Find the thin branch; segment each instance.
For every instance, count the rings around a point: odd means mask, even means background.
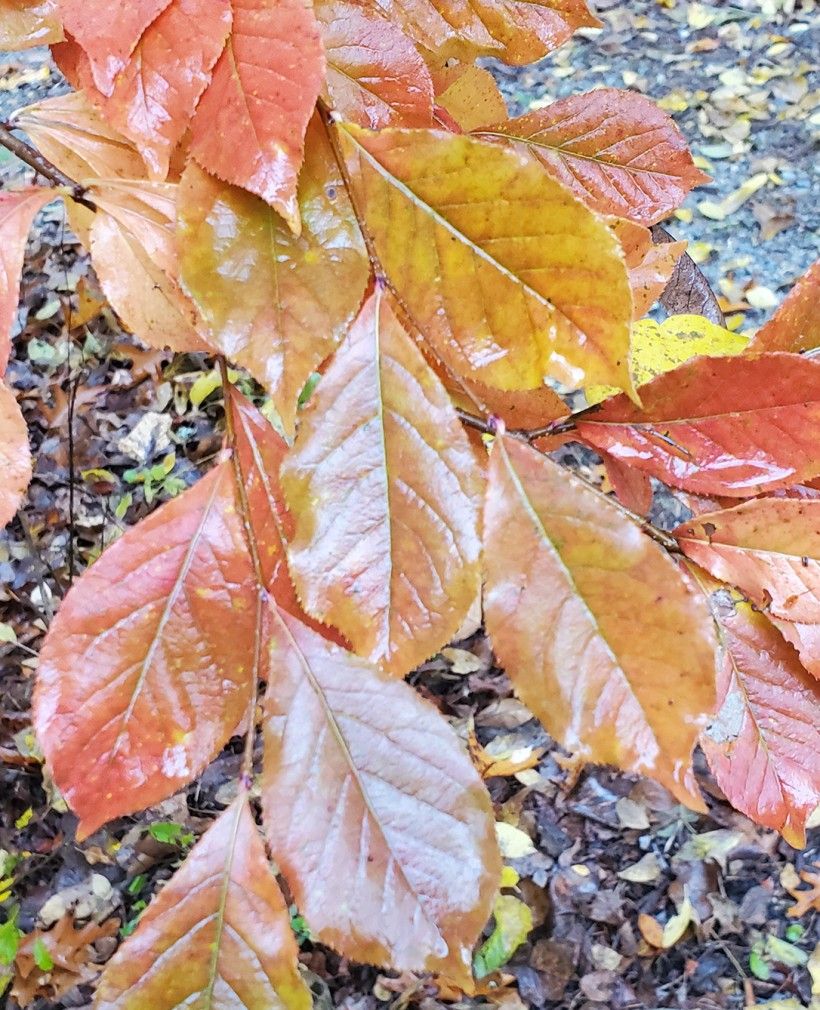
[[[262,631],[264,609],[267,603],[267,594],[259,549],[251,519],[249,502],[236,447],[236,434],[232,412],[229,403],[230,383],[227,362],[221,354],[218,358],[225,407],[226,441],[231,454],[235,485],[247,544],[257,584],[257,608],[251,690],[248,708],[247,727],[241,773],[241,784],[246,790],[250,789],[253,778],[253,765],[256,734],[256,711],[263,650],[264,646]]]
[[[4,147],[35,171],[39,175],[57,187],[63,188],[69,191],[74,200],[93,211],[97,209],[87,197],[87,190],[75,180],[71,179],[38,151],[25,142],[14,136],[7,124],[0,124],[0,146]]]
[[[542,427],[531,429],[507,429],[507,434],[527,442],[532,443],[543,437],[561,434],[571,431],[575,428],[575,419],[578,415],[571,417],[560,418]],[[460,408],[456,408],[460,419],[464,424],[486,434],[495,434],[496,426],[492,419],[485,419]]]

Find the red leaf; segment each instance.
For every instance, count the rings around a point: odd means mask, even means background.
[[[331,104],[345,119],[373,129],[389,126],[423,127],[433,125],[433,86],[428,68],[415,46],[396,24],[382,16],[377,9],[344,0],[322,0],[314,6],[320,26],[327,60],[327,86]]]
[[[485,511],[485,619],[495,652],[525,704],[561,744],[591,761],[608,763],[658,779],[682,802],[698,810],[705,809],[694,779],[690,756],[706,717],[714,708],[715,644],[708,610],[701,596],[664,550],[646,535],[610,500],[524,443],[505,435],[493,445]]]
[[[800,352],[820,347],[820,314],[817,309],[820,302],[820,260],[817,260],[796,283],[774,315],[756,334],[752,346],[754,350]]]
[[[125,68],[143,33],[172,0],[130,0],[126,3],[115,3],[110,0],[57,0],[64,28],[83,48],[90,61],[94,83],[103,94],[111,95],[117,75]]]
[[[695,569],[695,577],[703,584],[722,640],[723,652],[718,671],[718,713],[701,737],[701,743],[717,782],[731,804],[758,823],[780,831],[788,843],[799,848],[805,844],[805,822],[820,801],[820,687],[803,670],[795,654],[763,615],[752,608],[743,598]]]
[[[80,836],[85,837],[111,818],[147,807],[167,797],[192,780],[218,752],[244,717],[257,658],[255,650],[261,622],[260,597],[235,504],[232,465],[224,461],[193,487],[126,532],[76,583],[64,600],[43,645],[35,698],[35,725],[55,782],[80,818]]]
[[[642,224],[651,224],[660,220],[681,204],[689,191],[710,178],[695,167],[685,141],[674,121],[651,100],[634,92],[605,88],[557,100],[545,108],[480,131],[485,136],[509,137],[528,147],[552,174],[595,210],[604,214],[614,214]]]
[[[820,515],[820,500],[764,499],[746,502],[730,509],[700,515],[696,520],[679,527],[675,534],[685,554],[716,577],[741,588],[757,606],[764,608],[783,632],[798,648],[805,666],[820,677]]]
[[[40,209],[56,197],[52,189],[32,187],[12,192],[0,192],[0,377],[5,373],[11,348],[11,333],[16,317],[19,298],[20,282],[28,234],[33,220]]]
[[[626,507],[641,516],[648,516],[653,500],[653,491],[650,478],[643,472],[625,464],[616,458],[604,453],[603,458],[604,465],[608,479],[616,496]]]
[[[5,0],[0,7],[0,51],[12,51],[59,42],[63,36],[56,0]]]
[[[304,415],[295,444],[282,469],[282,485],[296,523],[290,554],[291,571],[304,607],[312,616],[339,628],[357,651],[401,677],[433,654],[455,634],[479,589],[479,543],[477,528],[481,484],[469,444],[444,388],[399,322],[387,298],[378,291],[367,302],[319,384]]]
[[[697,494],[747,497],[810,479],[820,474],[820,362],[790,354],[765,354],[742,358],[697,358],[641,387],[642,409],[634,406],[624,395],[614,397],[576,426],[583,441],[672,485]]]
[[[209,86],[202,97],[191,127],[191,152],[203,168],[222,179],[257,194],[277,210],[297,235],[300,229],[296,192],[297,178],[303,155],[304,135],[324,79],[325,65],[321,39],[312,8],[301,0],[233,0],[233,28]]]
[[[438,713],[403,681],[392,680],[365,661],[323,639],[286,614],[273,621],[273,659],[277,672],[267,688],[262,796],[266,831],[271,850],[314,936],[348,957],[398,970],[439,971],[464,981],[469,977],[471,950],[489,915],[500,869],[490,799],[454,733]]]
[[[13,393],[4,383],[0,382],[0,528],[6,525],[14,516],[31,478],[32,470],[32,463],[25,421]]]
[[[240,1007],[256,1010],[275,1007],[279,1010],[311,1010],[311,996],[298,971],[298,949],[291,929],[288,910],[268,862],[244,792],[218,818],[141,917],[134,935],[127,939],[106,966],[98,986],[95,1003],[96,1010],[171,1010],[184,1006],[217,1010]]]
[[[231,0],[171,0],[167,7],[145,31],[123,69],[118,73],[109,96],[93,89],[93,80],[84,80],[84,85],[111,125],[137,145],[152,178],[163,180],[167,175],[171,154],[185,132],[200,98],[211,79],[211,72],[222,52],[231,26]]]

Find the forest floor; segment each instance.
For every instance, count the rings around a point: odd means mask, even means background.
[[[222,408],[210,359],[141,349],[104,305],[88,263],[54,203],[42,213],[30,243],[15,352],[8,375],[26,414],[37,464],[25,508],[0,538],[0,968],[2,974],[12,908],[26,937],[1,1005],[44,1008],[91,1007],[89,982],[161,884],[232,793],[241,756],[231,744],[195,786],[142,815],[117,820],[80,845],[74,839],[76,822],[43,776],[27,713],[37,648],[69,584],[121,531],[201,476],[219,448]],[[820,830],[800,853],[730,809],[701,762],[698,769],[711,813],[695,816],[653,783],[598,768],[574,769],[513,695],[480,630],[426,664],[410,678],[466,738],[472,731],[491,757],[532,765],[515,773],[487,778],[503,831],[506,861],[520,877],[515,893],[532,909],[533,931],[489,985],[460,1005],[555,1010],[719,1010],[774,1005],[784,1010],[811,1006],[820,1007],[820,874],[812,894],[797,874],[820,871]],[[754,329],[819,252],[820,200],[816,156],[820,119],[818,88],[818,6],[813,0],[740,0],[730,3],[596,1],[605,28],[587,32],[533,69],[494,68],[515,113],[559,95],[605,86],[639,88],[676,117],[713,183],[693,193],[671,223],[721,296],[730,327]],[[443,997],[431,980],[388,976],[349,963],[303,939],[302,958],[320,1010],[335,1006],[355,1010],[437,1010]],[[64,87],[45,51],[0,55],[0,117]],[[28,177],[19,161],[0,156],[2,184],[15,186]],[[665,925],[667,948],[660,950],[646,942]],[[65,295],[76,295],[70,321],[64,317]],[[600,467],[584,460],[589,476],[601,480]]]

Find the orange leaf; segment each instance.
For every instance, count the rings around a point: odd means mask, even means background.
[[[125,68],[143,33],[169,4],[172,0],[131,0],[127,3],[113,3],[109,0],[56,0],[64,28],[85,51],[89,59],[95,85],[105,95],[111,95],[117,75]]]
[[[59,42],[63,37],[56,0],[0,0],[0,51],[19,50]]]
[[[376,0],[392,19],[404,25],[417,42],[440,57],[458,56],[469,61],[480,55],[494,56],[508,63],[519,65],[537,60],[562,44],[580,27],[598,27],[602,24],[589,10],[585,0],[506,0],[502,3],[491,0],[474,0],[468,5],[455,0]]]
[[[656,778],[690,807],[705,810],[694,780],[690,754],[714,703],[715,643],[706,602],[668,555],[609,500],[530,447],[508,436],[497,439],[492,451],[485,517],[485,618],[493,646],[521,698],[560,743],[588,760],[611,764]]]
[[[634,406],[624,395],[613,397],[576,425],[580,439],[669,484],[697,494],[747,497],[811,479],[820,474],[820,362],[794,355],[774,353],[740,358],[699,357],[641,386],[642,409]]]
[[[796,283],[774,315],[757,333],[752,344],[753,350],[768,351],[784,351],[797,352],[810,350],[820,347],[820,315],[817,308],[820,301],[820,260],[817,260]]]
[[[222,183],[192,164],[185,171],[180,190],[180,240],[182,280],[210,327],[212,343],[230,358],[248,369],[269,392],[287,433],[293,434],[299,395],[311,373],[334,350],[360,306],[370,269],[362,238],[324,130],[317,119],[308,130],[306,160],[298,190],[303,232],[297,239],[263,200],[238,188]]]
[[[25,421],[13,393],[4,383],[0,382],[0,528],[6,525],[15,515],[32,475],[32,462]]]
[[[481,131],[482,136],[511,138],[530,149],[552,175],[566,185],[581,199],[599,213],[616,215],[647,225],[659,221],[681,204],[689,191],[710,178],[695,167],[685,141],[673,120],[648,98],[633,92],[605,88],[557,100],[545,108]]]
[[[347,120],[375,129],[387,126],[423,127],[432,125],[433,105],[433,86],[427,66],[412,42],[395,23],[382,16],[377,9],[344,0],[320,0],[315,6],[327,58],[327,86],[331,105]]]
[[[718,670],[718,709],[715,718],[701,736],[701,743],[717,782],[732,805],[758,823],[780,831],[791,846],[804,846],[806,821],[820,801],[820,686],[805,673],[791,647],[786,644],[768,620],[742,597],[695,568],[694,573],[707,595],[723,647]]]
[[[181,868],[152,901],[136,929],[107,964],[99,983],[95,1003],[98,1010],[172,1010],[181,1006],[217,1008],[239,1007],[311,1010],[311,996],[298,971],[298,950],[290,925],[288,910],[270,867],[244,792],[222,813],[184,861]]]
[[[687,241],[652,244],[639,264],[629,270],[629,279],[633,297],[633,319],[637,320],[646,315],[661,295],[674,274],[677,264],[687,247]]]
[[[254,645],[261,621],[259,595],[235,502],[232,464],[223,462],[187,491],[126,532],[76,583],[64,600],[43,645],[35,697],[35,726],[54,780],[80,819],[80,836],[85,837],[111,818],[155,804],[191,781],[218,752],[243,719],[256,664]]]
[[[356,199],[384,270],[416,326],[451,370],[502,389],[538,388],[548,374],[570,385],[601,381],[631,390],[627,356],[632,305],[626,270],[618,243],[605,224],[528,156],[466,136],[438,131],[384,130],[375,134],[350,125],[339,130]]]
[[[182,291],[177,281],[177,243],[175,231],[177,186],[171,184],[108,180],[91,186],[91,195],[99,209],[91,224],[90,243],[93,263],[104,293],[127,327],[145,342],[157,347],[170,347],[177,351],[207,351],[212,349],[203,337],[203,326],[192,303]]]
[[[108,122],[138,147],[152,178],[163,180],[167,176],[171,154],[185,132],[201,96],[211,79],[211,72],[222,52],[231,26],[231,0],[172,0],[144,32],[126,64],[116,77],[109,96],[95,90],[89,68],[88,79],[84,79],[81,66],[80,77],[92,100],[99,106]]]
[[[458,64],[453,67],[447,67],[437,72],[434,77],[437,96],[436,104],[447,112],[465,133],[507,118],[506,104],[492,74],[487,70],[471,64]]]
[[[27,239],[34,218],[41,208],[55,198],[53,190],[43,187],[30,187],[19,191],[9,192],[0,192],[0,289],[0,377],[5,373],[11,349],[11,332],[16,320],[21,278]]]
[[[678,528],[675,532],[683,552],[716,577],[741,588],[758,607],[764,608],[787,638],[797,646],[805,666],[820,678],[820,566],[820,500],[780,499],[763,499],[749,501],[730,509],[700,515],[697,519]]]
[[[302,161],[305,132],[324,78],[325,64],[321,38],[311,5],[298,0],[232,0],[233,27],[209,85],[201,98],[191,126],[191,153],[207,172],[260,196],[283,216],[296,235],[301,227],[296,195],[298,174]]]
[[[607,477],[617,498],[629,509],[641,516],[648,516],[653,500],[653,491],[650,479],[646,473],[629,466],[604,452],[602,457]]]
[[[469,412],[474,412],[477,404],[481,412],[501,418],[510,429],[534,429],[542,427],[559,418],[567,415],[568,407],[560,397],[549,387],[545,385],[537,389],[501,391],[461,376],[458,381],[462,389],[458,389],[453,382],[449,383],[451,398]]]
[[[271,850],[314,936],[348,957],[398,970],[440,971],[459,980],[469,979],[471,950],[490,913],[500,871],[491,803],[480,779],[447,722],[406,683],[388,677],[363,660],[331,644],[288,615],[274,613],[272,661],[277,673],[269,683],[264,727],[265,749],[262,794],[266,831]]]
[[[293,450],[282,467],[282,486],[296,523],[290,554],[291,571],[304,607],[313,617],[339,628],[356,651],[401,677],[450,641],[466,615],[479,588],[479,542],[477,528],[481,485],[472,450],[443,387],[395,316],[388,299],[378,291],[365,304],[348,337],[328,367],[305,412]]]

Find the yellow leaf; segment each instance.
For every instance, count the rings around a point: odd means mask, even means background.
[[[634,323],[630,356],[630,365],[635,385],[639,387],[661,374],[671,371],[697,355],[712,356],[730,356],[743,353],[749,344],[747,338],[716,325],[702,316],[685,314],[670,317],[660,324],[648,318]],[[597,403],[616,392],[613,387],[596,386],[587,388],[586,394],[589,404]]]
[[[769,181],[767,173],[763,172],[755,175],[748,179],[739,187],[720,202],[704,201],[698,204],[698,209],[703,216],[713,220],[722,220],[734,213],[750,198]]]
[[[505,822],[496,822],[496,833],[500,849],[505,859],[513,859],[522,858],[534,854],[536,850],[531,839],[523,830]]]

